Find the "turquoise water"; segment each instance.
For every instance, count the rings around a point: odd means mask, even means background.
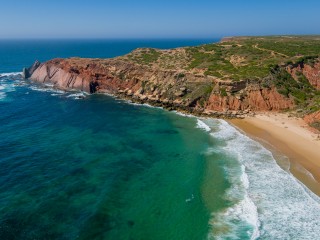
[[[160,239],[169,238],[173,239],[204,238],[208,230],[209,212],[202,202],[201,187],[206,159],[203,153],[209,143],[209,137],[200,130],[195,129],[195,119],[183,119],[175,114],[146,107],[132,106],[105,96],[91,96],[83,101],[77,101],[63,97],[54,97],[45,92],[35,92],[22,88],[10,95],[15,101],[1,103],[1,108],[8,110],[1,114],[1,143],[0,148],[1,170],[1,234],[21,237],[42,239],[46,238],[87,239],[101,238],[108,239],[126,239],[132,238]],[[193,195],[194,199],[189,204],[185,200]],[[15,116],[24,116],[14,121],[10,120]],[[32,107],[25,108],[26,104]]]
[[[316,239],[320,234],[320,203],[319,199],[301,184],[287,171],[279,167],[270,152],[235,129],[223,120],[200,119],[146,106],[132,104],[103,95],[85,95],[83,100],[77,97],[80,93],[59,91],[23,80],[18,73],[7,74],[3,72],[16,72],[33,62],[32,56],[22,54],[23,47],[37,59],[44,60],[55,55],[65,56],[69,54],[89,57],[112,56],[118,47],[125,51],[137,46],[143,46],[146,42],[101,42],[53,42],[47,46],[45,42],[22,45],[18,43],[8,42],[0,46],[0,68],[0,120],[0,239],[290,239]],[[149,45],[165,48],[172,46],[199,44],[195,41],[150,41]],[[9,49],[9,44],[19,44]],[[92,52],[87,49],[101,49]],[[111,44],[120,44],[115,47]]]

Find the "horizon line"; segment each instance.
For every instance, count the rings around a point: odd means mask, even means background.
[[[96,38],[89,37],[91,38],[83,37],[58,37],[60,38],[55,37],[49,38],[51,37],[36,37],[16,38],[0,38],[0,40],[196,40],[217,39],[224,38],[220,36],[216,36],[214,37],[116,37],[112,38],[104,37],[94,37]]]
[[[7,40],[201,40],[220,39],[224,38],[241,37],[277,37],[286,36],[297,37],[302,36],[300,37],[307,36],[320,36],[320,32],[319,34],[277,34],[255,35],[230,35],[206,37],[21,37],[15,37],[1,38],[0,36],[0,41]]]

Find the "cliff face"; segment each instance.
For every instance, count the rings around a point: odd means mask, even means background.
[[[57,87],[61,89],[75,89],[84,91],[88,92],[90,91],[89,84],[89,80],[82,77],[76,72],[69,71],[65,69],[59,67],[61,66],[54,64],[59,62],[58,61],[54,62],[48,62],[44,64],[40,64],[32,73],[30,77],[32,80],[43,83],[51,83],[55,85]]]
[[[299,75],[299,73],[304,75],[312,86],[318,90],[320,90],[320,62],[318,59],[318,61],[311,65],[312,64],[306,64],[302,63],[295,65],[297,66],[292,66],[287,68],[288,72],[293,76],[293,78],[297,79],[297,75]]]
[[[247,112],[251,110],[254,111],[276,111],[293,108],[294,105],[291,99],[285,98],[276,91],[275,88],[261,88],[258,86],[249,86],[245,90],[245,96],[223,96],[216,94],[211,94],[206,107],[209,110],[213,110],[223,112],[228,110],[237,111],[242,111]]]
[[[51,83],[56,87],[62,89],[75,89],[92,93],[96,92],[113,94],[122,98],[128,98],[140,102],[147,102],[154,105],[159,105],[167,108],[183,110],[194,113],[230,117],[239,116],[255,111],[275,111],[292,108],[294,104],[292,100],[281,95],[273,88],[262,88],[259,83],[247,81],[240,81],[236,82],[228,81],[222,81],[212,77],[179,70],[168,70],[135,64],[119,59],[109,59],[105,60],[72,58],[70,59],[55,59],[39,65],[30,72],[30,79],[42,83]]]

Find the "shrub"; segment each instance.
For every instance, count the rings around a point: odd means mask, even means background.
[[[220,91],[220,96],[224,97],[228,95],[227,92],[225,88],[221,88]]]

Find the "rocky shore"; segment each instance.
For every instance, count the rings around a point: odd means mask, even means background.
[[[166,71],[154,69],[150,69],[118,60],[72,59],[56,59],[43,63],[36,62],[29,68],[23,71],[25,77],[37,82],[53,84],[55,88],[66,90],[71,89],[79,90],[91,93],[104,93],[111,94],[117,97],[139,103],[147,103],[154,106],[160,106],[166,109],[173,110],[177,110],[197,115],[230,118],[241,118],[248,115],[252,115],[257,111],[278,111],[286,109],[291,109],[294,105],[291,99],[286,99],[273,88],[265,88],[261,87],[259,82],[246,80],[237,82],[227,81],[220,81],[212,77],[203,75],[197,75],[176,71]]]
[[[37,61],[30,67],[23,70],[24,77],[40,83],[48,83],[59,89],[84,91],[90,93],[104,93],[135,102],[159,106],[169,110],[176,110],[196,115],[227,118],[242,118],[246,116],[252,116],[258,112],[265,112],[300,111],[311,126],[317,126],[320,121],[319,107],[320,73],[320,61],[318,56],[305,56],[297,55],[290,57],[276,51],[270,51],[259,46],[259,44],[272,44],[275,49],[280,47],[273,42],[273,38],[256,39],[243,37],[226,39],[217,44],[211,44],[197,47],[162,50],[147,48],[137,49],[126,55],[110,59],[71,58],[65,59],[55,59],[42,63]],[[311,47],[319,42],[309,38]],[[298,38],[294,40],[297,44],[307,40]],[[280,41],[288,41],[287,38],[275,38]],[[244,53],[243,47],[248,48]]]

